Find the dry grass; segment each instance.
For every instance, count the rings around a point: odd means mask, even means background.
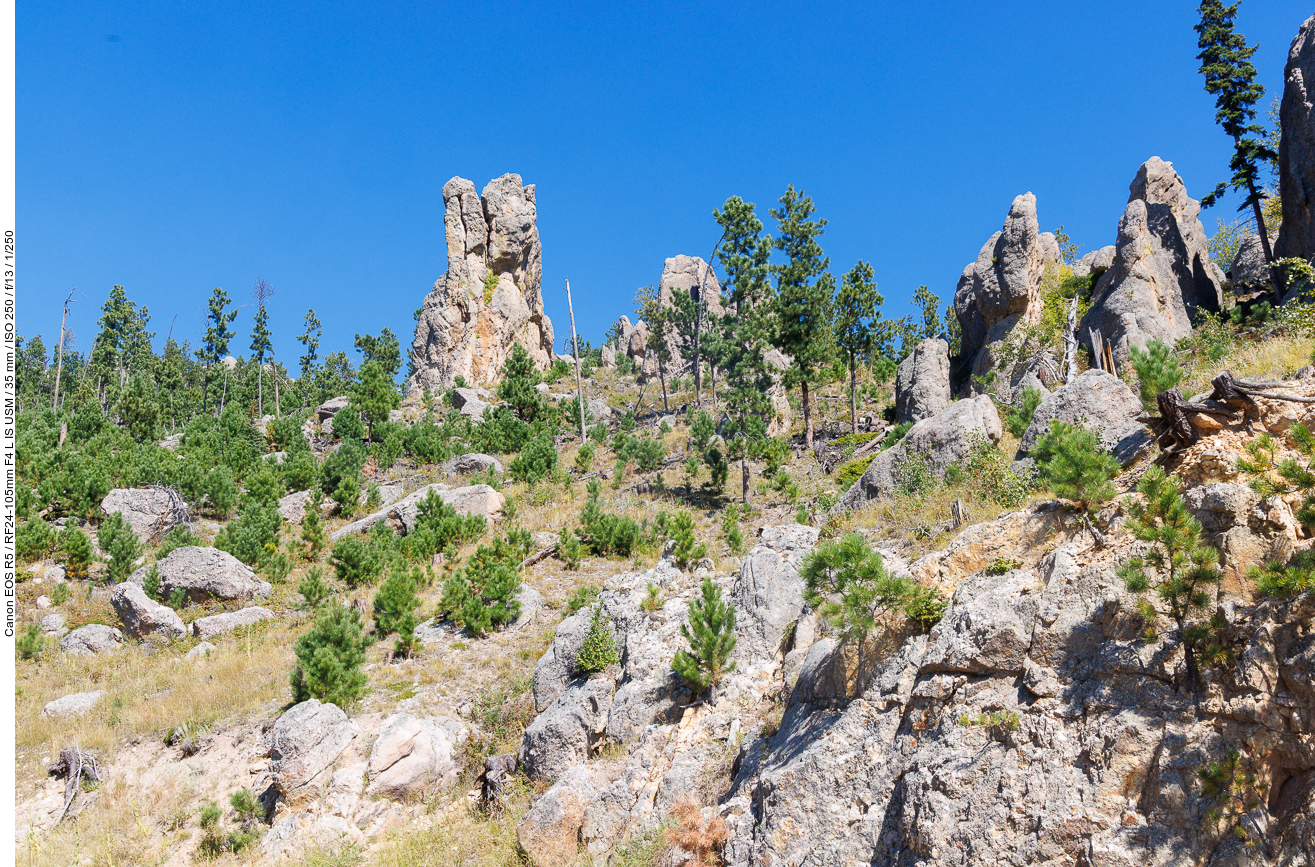
[[[516,833],[516,826],[532,804],[534,793],[528,786],[519,781],[510,792],[509,805],[500,815],[488,817],[475,813],[459,804],[436,816],[431,816],[422,826],[402,829],[390,836],[369,858],[368,863],[374,867],[419,867],[423,865],[461,865],[467,867],[518,867],[527,863],[519,854]],[[302,867],[313,867],[308,863]]]
[[[1199,359],[1188,365],[1181,388],[1185,396],[1210,391],[1210,380],[1222,370],[1231,370],[1237,378],[1257,380],[1281,380],[1289,377],[1298,370],[1312,363],[1312,339],[1294,334],[1289,334],[1261,340],[1241,337],[1234,341],[1234,348],[1218,362],[1212,364]],[[1135,374],[1129,370],[1128,374],[1135,386]]]
[[[692,799],[682,799],[672,806],[671,814],[676,821],[664,831],[667,846],[684,854],[685,858],[679,862],[680,867],[710,867],[721,863],[721,850],[729,836],[724,820],[717,815],[705,822],[700,805]]]

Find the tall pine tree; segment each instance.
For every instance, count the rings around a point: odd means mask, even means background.
[[[1270,241],[1261,210],[1263,191],[1258,181],[1260,163],[1278,159],[1269,145],[1265,129],[1255,122],[1255,105],[1264,93],[1264,87],[1255,81],[1256,69],[1250,61],[1256,50],[1256,46],[1248,46],[1244,36],[1233,29],[1239,3],[1226,6],[1219,0],[1203,0],[1198,9],[1202,20],[1194,28],[1198,35],[1200,71],[1205,78],[1205,90],[1216,97],[1216,120],[1235,144],[1230,166],[1234,173],[1230,181],[1221,183],[1200,201],[1203,207],[1210,207],[1230,188],[1247,192],[1239,211],[1250,207],[1270,272],[1271,282],[1276,293],[1281,295],[1283,290],[1281,275],[1275,266]]]
[[[872,265],[860,260],[842,279],[842,284],[836,300],[835,331],[836,344],[843,354],[848,367],[850,383],[851,425],[853,434],[858,434],[856,399],[858,365],[862,360],[871,356],[879,327],[880,307],[884,300],[877,290]]]
[[[755,214],[755,205],[733,195],[720,209],[714,210],[713,217],[724,230],[724,238],[718,250],[718,259],[725,275],[723,289],[727,296],[726,314],[717,325],[725,349],[721,359],[726,385],[726,408],[730,422],[726,440],[735,446],[733,452],[743,452],[745,440],[760,437],[765,430],[764,421],[772,409],[767,394],[772,383],[765,359],[773,337],[771,310],[772,293],[769,259],[772,247],[772,238],[763,234],[763,224]]]
[[[775,345],[793,360],[786,377],[788,384],[800,386],[805,428],[805,446],[812,449],[813,427],[810,386],[817,382],[821,371],[830,361],[833,353],[832,322],[834,279],[826,270],[830,264],[816,238],[822,234],[827,220],[810,218],[816,210],[811,198],[790,186],[780,200],[781,207],[769,212],[779,223],[780,233],[773,246],[785,254],[786,262],[773,267],[777,277],[776,313],[778,321]]]
[[[257,309],[252,331],[250,349],[257,364],[258,380],[258,415],[263,416],[263,372],[266,355],[272,355],[271,333],[268,327],[267,300],[274,295],[274,288],[262,279],[257,279],[252,293],[257,303]]]
[[[208,368],[205,379],[204,398],[208,404],[209,388],[213,374],[213,369],[228,353],[229,341],[237,334],[227,326],[233,323],[238,314],[237,310],[227,310],[230,300],[227,294],[222,288],[216,287],[213,291],[208,303],[207,327],[202,347],[197,353],[197,358]]]

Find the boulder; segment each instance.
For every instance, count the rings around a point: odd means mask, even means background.
[[[595,422],[608,419],[614,412],[604,398],[593,398],[586,401],[586,410],[589,417]]]
[[[1208,543],[1219,551],[1225,578],[1225,589],[1248,593],[1250,582],[1244,580],[1247,571],[1252,567],[1275,561],[1287,563],[1294,553],[1296,540],[1290,524],[1277,518],[1258,493],[1245,484],[1214,482],[1190,489],[1184,497],[1188,510],[1200,521]]]
[[[491,520],[499,518],[506,499],[503,495],[488,485],[476,485],[452,488],[440,483],[434,483],[418,490],[387,507],[342,527],[330,534],[330,540],[335,542],[351,534],[365,532],[381,521],[387,521],[391,527],[405,535],[414,528],[418,516],[419,504],[427,498],[429,491],[434,490],[444,502],[452,506],[461,515],[479,515]]]
[[[1264,254],[1263,246],[1259,235],[1248,235],[1241,243],[1228,271],[1229,280],[1233,283],[1235,291],[1242,289],[1262,289],[1267,287],[1270,281],[1269,269]]]
[[[471,181],[454,177],[443,186],[448,270],[435,283],[422,306],[411,351],[414,373],[408,383],[409,390],[438,392],[452,387],[458,375],[471,384],[495,383],[515,343],[524,346],[540,371],[552,365],[554,338],[552,324],[544,310],[541,287],[542,269],[534,185],[523,185],[520,175],[507,174],[490,182],[478,196]]]
[[[118,650],[122,646],[123,636],[120,630],[100,624],[87,624],[74,630],[60,640],[60,649],[66,654],[72,656],[89,657]]]
[[[840,499],[835,508],[841,510],[860,508],[872,501],[896,490],[905,467],[916,457],[921,459],[931,476],[940,479],[949,465],[968,456],[976,436],[990,443],[998,442],[1002,434],[1002,424],[991,398],[985,394],[957,401],[936,416],[917,422],[899,443],[877,455],[863,475]]]
[[[64,615],[57,612],[53,612],[44,616],[41,621],[41,626],[43,634],[55,636],[62,636],[68,632]]]
[[[105,694],[102,690],[91,691],[67,695],[47,703],[44,707],[42,712],[45,717],[78,716],[91,712]]]
[[[115,586],[110,595],[110,601],[123,623],[126,633],[135,638],[142,639],[157,635],[167,639],[180,638],[186,634],[186,628],[176,611],[149,598],[141,585],[130,582],[125,582]]]
[[[293,806],[311,802],[317,797],[319,788],[330,779],[332,765],[356,735],[356,727],[338,706],[311,699],[293,706],[275,722],[270,735],[270,760],[269,771],[274,785],[284,800]]]
[[[1110,452],[1125,466],[1133,461],[1152,442],[1149,433],[1135,418],[1141,413],[1140,399],[1133,389],[1111,374],[1095,369],[1090,369],[1077,376],[1067,385],[1059,388],[1038,406],[1021,440],[1015,460],[1022,460],[1030,455],[1040,437],[1049,431],[1049,423],[1053,418],[1071,424],[1079,424],[1095,432],[1103,449]]]
[[[165,534],[176,522],[173,505],[174,498],[165,490],[149,488],[112,489],[101,502],[101,510],[107,515],[121,513],[136,535],[146,544]]]
[[[298,491],[287,495],[281,498],[278,503],[278,511],[282,520],[291,525],[300,525],[304,517],[306,506],[310,499],[311,495],[309,491]]]
[[[1200,203],[1189,197],[1182,180],[1169,163],[1154,156],[1141,166],[1130,188],[1129,201],[1119,224],[1115,261],[1098,282],[1092,295],[1092,304],[1079,326],[1079,338],[1090,347],[1090,333],[1095,329],[1113,348],[1115,363],[1121,366],[1128,362],[1131,347],[1143,348],[1156,338],[1172,346],[1176,340],[1189,335],[1203,313],[1221,311],[1223,275],[1210,259],[1205,231],[1199,219]]]
[[[385,719],[370,754],[368,769],[369,785],[365,793],[400,800],[429,794],[450,786],[456,781],[460,767],[454,755],[459,740],[449,729],[433,720],[418,718],[406,713],[397,713]],[[456,721],[444,720],[464,741],[465,729]]]
[[[1087,253],[1072,265],[1071,269],[1075,277],[1093,277],[1098,278],[1112,266],[1117,248],[1113,245],[1108,245],[1099,249]]]
[[[771,384],[768,390],[768,396],[771,404],[772,416],[768,423],[767,432],[769,436],[776,436],[789,432],[793,422],[793,409],[788,399],[787,390],[784,384],[784,374],[792,362],[790,357],[776,349],[771,349],[764,356],[764,361],[771,377]]]
[[[532,692],[536,712],[542,713],[567,689],[575,675],[574,661],[589,631],[591,615],[588,610],[583,610],[562,620],[555,630],[552,643],[537,663],[532,681]]]
[[[950,378],[949,345],[942,337],[937,336],[921,341],[897,367],[895,387],[896,423],[914,422],[933,416],[947,407],[950,402]]]
[[[519,765],[531,779],[557,779],[570,768],[586,760],[593,746],[598,743],[605,729],[615,684],[608,676],[600,675],[591,678],[578,678],[543,712],[525,729],[518,757]]]
[[[600,351],[600,358],[601,366],[605,369],[614,369],[616,366],[616,349],[609,344],[604,344]]]
[[[588,765],[578,764],[566,771],[561,777],[529,810],[517,826],[517,842],[534,867],[568,867],[577,863],[579,837],[588,806],[601,785]]]
[[[185,660],[192,660],[208,658],[217,648],[211,643],[203,640],[185,654]]]
[[[331,418],[348,405],[351,399],[347,396],[338,396],[322,403],[314,411],[316,416],[319,420],[323,421]]]
[[[268,597],[272,588],[270,584],[258,578],[252,570],[227,552],[211,547],[188,546],[175,549],[164,559],[151,566],[143,566],[129,576],[128,581],[141,586],[149,569],[158,568],[160,597],[171,598],[175,590],[184,590],[187,600],[201,604],[214,599],[229,601]]]
[[[999,365],[998,350],[1015,326],[1037,324],[1042,312],[1041,285],[1046,267],[1062,261],[1054,234],[1039,232],[1035,196],[1030,192],[1015,197],[1001,232],[994,234],[981,249],[976,260],[965,268],[958,282],[954,298],[955,313],[961,328],[961,356],[972,360],[971,373],[976,376],[985,376]]]
[[[192,624],[192,632],[198,639],[207,640],[221,634],[274,617],[274,612],[262,607],[253,606],[230,612],[226,612],[196,619]]]
[[[1275,255],[1280,258],[1297,257],[1308,259],[1315,257],[1315,112],[1315,15],[1304,21],[1290,46],[1285,72],[1284,88],[1280,108],[1279,182],[1283,219],[1275,248]]]
[[[737,613],[737,634],[736,657],[751,662],[771,660],[782,654],[786,637],[803,612],[805,605],[803,597],[804,584],[798,570],[802,557],[816,545],[820,529],[797,524],[764,528],[759,543],[750,550],[742,563],[738,579],[732,589],[729,598]]]
[[[453,458],[447,462],[444,468],[448,474],[468,475],[478,473],[486,473],[491,469],[499,476],[505,472],[503,464],[494,457],[480,453],[468,453]]]

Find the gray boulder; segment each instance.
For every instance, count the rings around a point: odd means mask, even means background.
[[[734,656],[751,662],[771,660],[781,655],[785,638],[793,624],[798,621],[804,609],[803,582],[798,570],[802,557],[816,545],[820,532],[818,528],[794,524],[764,528],[759,543],[748,552],[741,566],[739,577],[729,595],[737,613],[737,644]]]
[[[485,473],[492,469],[498,475],[502,475],[504,471],[504,465],[494,457],[480,453],[468,453],[453,458],[446,463],[445,470],[450,474],[468,475],[476,473]]]
[[[586,401],[586,409],[589,416],[596,422],[608,419],[614,412],[604,398],[593,398]]]
[[[101,510],[108,516],[120,512],[142,542],[150,542],[167,532],[175,523],[172,497],[167,491],[148,488],[112,489],[101,502]]]
[[[281,498],[278,503],[278,511],[282,519],[290,525],[300,525],[305,515],[306,506],[310,499],[310,491],[299,491],[287,495]]]
[[[459,388],[454,390],[453,405],[459,410],[460,414],[476,421],[482,421],[486,412],[491,408],[491,404],[479,397],[475,390],[470,388]]]
[[[202,603],[215,599],[229,601],[268,597],[272,588],[270,584],[258,578],[252,570],[227,552],[208,547],[189,546],[175,549],[165,559],[154,564],[159,573],[159,594],[165,598],[171,597],[175,591],[181,589],[189,601]],[[132,573],[127,581],[141,586],[150,567],[144,566]]]
[[[338,706],[311,699],[293,706],[276,720],[270,735],[270,772],[273,784],[291,806],[308,803],[317,797],[319,788],[330,779],[332,765],[356,735],[356,727]]]
[[[94,709],[105,693],[101,690],[78,693],[65,696],[47,703],[44,707],[42,712],[45,717],[79,716],[87,713]]]
[[[1090,251],[1073,264],[1072,270],[1075,277],[1087,277],[1094,276],[1098,278],[1112,267],[1116,253],[1116,246],[1108,245],[1097,250]]]
[[[1133,461],[1151,442],[1149,432],[1135,419],[1141,412],[1140,398],[1133,389],[1112,375],[1095,369],[1084,372],[1043,400],[1036,410],[1021,440],[1015,460],[1022,460],[1030,455],[1040,437],[1049,431],[1050,420],[1055,419],[1071,424],[1079,424],[1095,432],[1103,449],[1110,452],[1125,466]]]
[[[588,610],[583,610],[562,620],[555,630],[553,642],[537,663],[532,682],[532,692],[537,712],[542,713],[567,689],[575,675],[574,661],[589,631],[591,615]]]
[[[41,621],[41,627],[44,634],[55,636],[62,636],[68,632],[66,625],[66,620],[64,616],[57,612],[53,612],[44,616]]]
[[[517,826],[517,842],[535,867],[568,867],[577,863],[579,834],[585,820],[586,810],[603,783],[586,764],[578,764],[565,772],[561,777],[529,810]]]
[[[185,654],[185,660],[192,660],[208,658],[217,648],[212,644],[203,640]]]
[[[518,758],[519,764],[531,779],[556,779],[573,766],[585,761],[604,733],[615,684],[609,677],[600,675],[588,679],[582,678],[575,681],[543,712],[525,729]]]
[[[152,600],[147,596],[142,586],[131,582],[125,582],[115,586],[110,595],[110,601],[123,623],[128,635],[141,639],[157,635],[167,639],[180,638],[186,634],[186,628],[178,614],[173,609]]]
[[[1199,219],[1200,203],[1189,197],[1182,180],[1169,163],[1154,156],[1141,166],[1130,188],[1130,198],[1119,224],[1115,261],[1094,288],[1092,304],[1079,326],[1079,339],[1090,345],[1090,331],[1098,330],[1102,339],[1112,344],[1116,365],[1127,364],[1132,346],[1143,348],[1155,338],[1171,345],[1178,339],[1189,335],[1203,312],[1218,312],[1222,307],[1223,274],[1209,257],[1206,234]]]
[[[1264,255],[1263,246],[1259,235],[1251,235],[1243,239],[1231,264],[1228,275],[1235,289],[1254,289],[1267,287],[1270,281],[1269,269]]]
[[[231,612],[227,612],[196,619],[192,624],[192,632],[196,637],[207,640],[221,634],[274,617],[274,612],[260,606],[253,606]]]
[[[1285,69],[1285,82],[1280,108],[1280,117],[1282,133],[1279,151],[1279,174],[1283,219],[1275,249],[1276,257],[1300,257],[1306,259],[1315,257],[1315,161],[1315,15],[1304,21],[1291,44]]]
[[[347,396],[338,396],[327,401],[317,406],[314,412],[318,419],[322,421],[330,419],[340,411],[347,406],[351,399]]]
[[[961,355],[972,360],[972,375],[983,376],[998,366],[998,349],[1015,326],[1034,324],[1040,319],[1042,304],[1040,288],[1047,264],[1060,262],[1059,248],[1053,234],[1039,232],[1035,197],[1031,192],[1015,197],[1001,232],[994,234],[981,249],[976,260],[965,268],[958,282],[954,298],[955,313],[962,331]]]
[[[465,736],[464,726],[446,718],[447,728],[434,720],[418,718],[406,713],[397,713],[384,720],[381,731],[371,750],[368,767],[369,785],[365,793],[399,800],[431,793],[450,786],[456,781],[460,768],[455,756],[456,747]]]
[[[949,405],[951,396],[950,381],[949,344],[941,337],[937,336],[921,341],[897,368],[895,386],[896,423],[911,421],[915,422],[935,415]]]
[[[60,650],[71,656],[89,657],[118,650],[122,646],[123,636],[120,630],[100,624],[88,624],[74,630],[60,640]]]
[[[920,460],[932,477],[940,479],[949,465],[969,456],[975,436],[991,443],[998,442],[1002,434],[1002,424],[991,398],[985,394],[952,403],[940,414],[916,423],[898,444],[877,455],[863,475],[840,499],[835,508],[839,510],[857,509],[896,490],[904,473],[912,469],[911,463]]]
[[[499,517],[505,504],[505,497],[492,487],[483,484],[453,488],[441,483],[434,483],[422,488],[386,507],[339,529],[330,534],[330,540],[335,542],[351,534],[366,532],[377,523],[387,522],[389,526],[405,535],[415,527],[420,505],[432,490],[458,513],[465,515],[479,515],[491,520]]]

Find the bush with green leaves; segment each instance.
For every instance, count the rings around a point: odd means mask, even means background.
[[[294,701],[301,702],[312,698],[345,707],[363,695],[368,683],[366,676],[360,669],[366,658],[366,651],[373,641],[363,633],[360,613],[353,608],[327,603],[317,610],[313,627],[296,641],[293,651],[298,662],[290,677]]]
[[[836,482],[841,488],[846,490],[861,478],[877,455],[872,454],[845,463],[839,466],[836,472]]]
[[[643,537],[637,522],[630,518],[611,514],[603,511],[600,501],[601,493],[601,484],[596,478],[587,484],[588,498],[580,519],[581,523],[580,534],[581,540],[595,556],[609,556],[630,557]]]
[[[513,454],[521,451],[536,434],[536,426],[520,419],[512,410],[505,406],[499,406],[485,413],[484,420],[474,431],[476,443],[482,451],[492,454]]]
[[[1094,432],[1082,426],[1052,418],[1048,432],[1040,437],[1032,453],[1038,464],[1041,478],[1058,497],[1073,502],[1081,512],[1092,514],[1102,504],[1109,501],[1116,493],[1110,481],[1119,471],[1119,465],[1116,459],[1102,448]]]
[[[112,582],[119,582],[125,580],[131,572],[135,561],[141,556],[142,546],[136,534],[120,512],[116,512],[101,523],[97,536],[99,546],[108,556],[107,578]]]
[[[34,661],[39,659],[44,651],[45,645],[45,638],[40,626],[34,623],[28,625],[25,632],[17,637],[15,641],[15,651],[19,658],[28,661]]]
[[[186,524],[178,524],[173,527],[161,538],[160,543],[155,555],[157,561],[165,558],[176,549],[184,547],[202,546],[201,540],[191,532]]]
[[[423,582],[423,574],[419,567],[414,566],[409,569],[398,567],[392,569],[374,597],[373,612],[376,639],[380,640],[392,633],[398,634],[395,650],[399,655],[410,656],[416,645],[415,629],[419,623],[420,600],[416,591]]]
[[[1026,431],[1037,408],[1041,404],[1043,397],[1041,390],[1031,385],[1024,387],[1016,405],[1007,412],[1005,420],[1006,427],[1014,437],[1021,438]]]
[[[270,504],[251,499],[243,507],[238,517],[229,523],[215,538],[214,547],[229,553],[242,562],[250,566],[262,565],[265,560],[277,547],[282,520],[277,508],[277,502]]]
[[[557,468],[558,454],[552,437],[546,433],[528,442],[516,458],[511,461],[508,470],[513,478],[531,484],[536,483],[548,477]]]
[[[353,492],[351,501],[353,505],[361,487],[360,472],[365,463],[367,456],[365,448],[361,444],[353,442],[344,442],[341,446],[326,458],[320,469],[320,487],[330,496],[341,487]]]
[[[705,410],[690,409],[690,444],[693,451],[697,453],[703,452],[716,432],[716,426],[711,416]]]
[[[202,490],[208,510],[214,517],[222,519],[229,517],[239,500],[239,490],[232,471],[228,466],[220,466],[209,472],[204,478]]]
[[[673,543],[672,554],[673,561],[678,568],[685,569],[692,562],[700,560],[707,556],[706,545],[698,541],[695,534],[695,524],[692,516],[688,511],[678,510],[666,521],[666,528]]]
[[[707,490],[712,493],[719,493],[724,489],[729,473],[729,465],[723,452],[715,444],[707,448],[704,453],[704,463],[708,466],[710,475]]]
[[[329,601],[334,592],[334,588],[325,580],[323,570],[317,566],[310,569],[298,584],[297,591],[302,597],[302,601],[298,607],[304,610],[313,612]]]
[[[592,427],[588,429],[587,436],[590,441],[601,443],[607,439],[608,432],[608,428],[605,421],[600,421]]]
[[[299,446],[303,446],[307,443],[301,429],[308,419],[308,415],[296,413],[276,419],[269,424],[269,431],[275,450],[283,452],[291,452]]]
[[[311,489],[310,495],[306,500],[301,525],[300,539],[308,559],[314,559],[327,543],[321,511],[323,500],[323,495],[319,488]]]
[[[593,603],[601,592],[601,588],[595,585],[585,584],[577,587],[567,599],[566,608],[570,614],[574,614],[583,608]]]
[[[1307,550],[1298,552],[1286,563],[1276,561],[1253,567],[1248,571],[1247,576],[1254,584],[1260,593],[1268,597],[1289,598],[1315,590],[1315,550]]]
[[[315,484],[318,478],[319,468],[314,456],[309,450],[299,450],[290,454],[279,467],[280,476],[288,491],[295,492],[306,490]]]
[[[1192,619],[1195,612],[1208,610],[1215,596],[1210,588],[1219,583],[1218,552],[1203,542],[1201,524],[1189,512],[1176,479],[1166,475],[1160,467],[1151,466],[1136,487],[1143,500],[1129,503],[1127,527],[1136,540],[1151,543],[1145,554],[1126,558],[1117,570],[1130,592],[1140,594],[1153,590],[1167,608],[1176,628],[1176,637],[1183,647],[1189,688],[1195,690],[1199,687],[1198,658],[1203,657],[1209,662],[1221,661],[1223,651],[1214,640],[1219,624],[1212,619],[1205,622]],[[1137,609],[1148,625],[1144,639],[1149,643],[1159,639],[1154,628],[1159,612],[1144,598]]]
[[[54,528],[40,517],[35,517],[17,527],[15,534],[15,555],[20,562],[31,562],[43,559],[53,550],[57,542],[57,534]]]
[[[336,578],[348,587],[368,586],[377,580],[384,565],[374,545],[354,535],[349,535],[336,542],[329,560],[335,570]]]
[[[1139,394],[1143,410],[1150,412],[1158,412],[1157,394],[1175,387],[1181,382],[1184,374],[1178,358],[1171,347],[1162,341],[1157,339],[1149,342],[1144,350],[1134,345],[1130,347],[1131,364],[1138,377]]]
[[[493,629],[514,621],[520,614],[520,604],[517,598],[521,584],[520,578],[521,546],[503,539],[497,539],[492,544],[479,546],[461,569],[453,573],[444,583],[439,608],[441,613],[461,624],[475,636],[483,636]]]
[[[612,631],[610,621],[601,602],[596,602],[592,608],[589,630],[574,659],[573,667],[576,674],[587,676],[604,671],[621,660]]]
[[[979,432],[973,431],[967,437],[968,455],[947,467],[944,478],[947,484],[964,486],[979,496],[1009,508],[1018,508],[1027,502],[1035,482],[1034,473],[1016,470],[1012,461],[992,442]]]
[[[1306,529],[1315,528],[1315,436],[1305,424],[1299,422],[1289,429],[1288,434],[1299,457],[1277,460],[1278,443],[1271,434],[1265,431],[1245,445],[1248,457],[1237,461],[1238,470],[1251,477],[1250,486],[1263,497],[1283,496],[1296,493],[1302,496],[1302,504],[1297,508],[1295,517]]]
[[[902,440],[914,424],[911,420],[901,423],[888,431],[883,439],[880,449],[883,451],[892,447]]]
[[[450,545],[458,545],[478,538],[485,531],[486,521],[482,515],[461,515],[434,490],[430,490],[418,505],[415,526],[402,542],[403,552],[412,559],[427,561]]]
[[[727,546],[732,553],[737,555],[743,552],[744,540],[739,524],[740,515],[738,506],[734,503],[729,503],[724,511],[722,523],[722,533]]]
[[[504,363],[497,394],[500,400],[504,402],[520,420],[531,423],[537,420],[546,420],[552,411],[545,397],[534,388],[541,381],[533,361],[526,349],[517,342]]]
[[[359,444],[364,440],[366,432],[365,425],[362,420],[360,408],[353,402],[349,402],[346,406],[335,414],[332,419],[332,432],[334,437],[342,441],[344,445],[348,443]]]
[[[734,607],[722,599],[722,590],[708,577],[701,583],[700,596],[690,603],[687,623],[681,625],[681,634],[690,647],[676,651],[671,668],[697,693],[711,690],[710,702],[715,704],[717,687],[726,674],[734,670],[735,664],[728,660],[736,645],[735,627],[736,619]]]
[[[592,469],[595,453],[595,444],[591,442],[585,442],[578,450],[575,459],[575,465],[577,470],[582,474],[588,473]]]

